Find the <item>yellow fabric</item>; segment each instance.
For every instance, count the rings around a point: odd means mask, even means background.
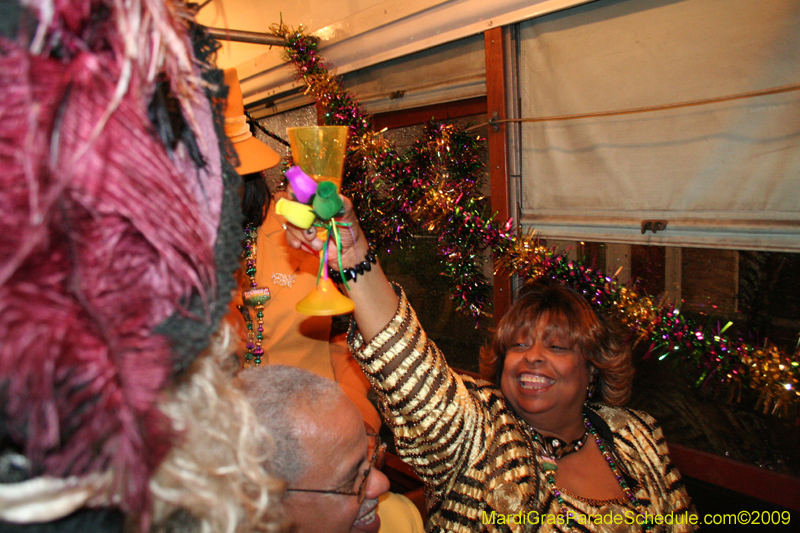
[[[442,354],[422,329],[404,293],[398,288],[400,300],[397,313],[384,330],[367,344],[353,326],[348,339],[355,356],[368,376],[384,407],[384,418],[393,430],[398,453],[426,483],[428,516],[427,531],[431,533],[485,531],[525,531],[534,524],[506,523],[502,519],[518,513],[532,519],[542,517],[546,521],[537,531],[566,533],[572,528],[552,521],[563,511],[547,483],[538,448],[531,432],[508,405],[500,390],[490,383],[458,375],[448,367]],[[608,431],[617,465],[637,481],[633,491],[643,510],[652,515],[695,513],[678,472],[670,462],[666,442],[656,421],[646,414],[628,409],[598,406],[595,411],[598,431]],[[609,502],[593,503],[562,493],[567,510],[583,515],[598,516],[610,511]],[[684,525],[656,526],[652,531],[686,532],[696,528]],[[585,524],[587,531],[600,533],[610,531],[607,524]],[[631,523],[614,531],[638,532],[642,527]],[[634,512],[627,503],[614,512]]]
[[[380,526],[379,533],[424,533],[424,525],[420,514],[413,502],[403,495],[389,492],[380,497],[377,513],[380,519]]]

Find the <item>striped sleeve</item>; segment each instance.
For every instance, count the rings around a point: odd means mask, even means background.
[[[631,469],[631,473],[643,484],[645,491],[636,495],[646,504],[648,512],[665,516],[670,513],[677,515],[695,515],[696,511],[686,490],[680,474],[670,459],[667,443],[660,426],[654,418],[646,413],[630,409],[611,409],[607,408],[602,411],[615,428],[614,433],[614,441],[619,447],[623,457],[623,465]],[[685,519],[665,526],[665,531],[680,533],[696,530],[696,526],[689,524]],[[621,419],[624,423],[614,422]]]
[[[656,465],[663,480],[663,498],[665,507],[664,514],[671,513],[678,515],[686,513],[690,515],[697,514],[682,480],[680,473],[670,460],[668,446],[661,427],[653,417],[645,413],[639,413],[652,435],[652,439],[655,444],[657,461]],[[693,531],[697,530],[696,526],[682,522],[678,525],[673,525],[671,531],[678,533]]]
[[[477,463],[488,428],[486,411],[469,392],[461,379],[447,365],[443,355],[422,329],[402,289],[396,286],[400,302],[396,313],[388,326],[367,344],[352,325],[349,338],[352,351],[381,400],[385,416],[394,433],[399,455],[412,466],[428,487],[440,497],[449,492],[455,482],[457,473],[465,470],[465,465]]]

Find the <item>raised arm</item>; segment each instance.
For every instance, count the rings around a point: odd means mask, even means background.
[[[411,464],[439,498],[452,488],[456,476],[466,464],[473,464],[484,451],[487,431],[491,431],[490,413],[476,398],[473,393],[477,387],[472,383],[467,383],[453,372],[433,342],[428,339],[403,293],[390,284],[377,262],[369,271],[350,282],[347,294],[355,303],[354,317],[358,332],[352,331],[350,340],[354,355],[378,394],[396,438],[399,453]],[[342,230],[344,268],[350,268],[365,260],[369,247],[353,213],[352,204],[346,199],[343,221],[352,223],[352,233],[346,229]],[[304,232],[295,227],[287,230],[287,241],[296,248],[303,247],[312,253],[318,253],[322,245],[314,230]],[[339,269],[332,259],[330,267]],[[331,248],[329,256],[336,254]]]

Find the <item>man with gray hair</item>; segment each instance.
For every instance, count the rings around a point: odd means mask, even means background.
[[[383,449],[376,435],[369,434],[359,411],[335,382],[298,368],[281,365],[267,365],[242,371],[239,375],[246,395],[254,408],[259,422],[271,433],[274,445],[266,466],[268,470],[286,481],[287,489],[284,502],[287,517],[296,533],[376,533],[381,525],[377,515],[378,497],[387,492],[389,487],[388,479],[375,467]]]

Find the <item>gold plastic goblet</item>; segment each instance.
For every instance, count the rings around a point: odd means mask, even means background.
[[[347,143],[348,126],[316,126],[314,127],[295,127],[287,129],[294,164],[298,166],[308,175],[317,182],[330,181],[336,185],[338,191],[340,191]]]

